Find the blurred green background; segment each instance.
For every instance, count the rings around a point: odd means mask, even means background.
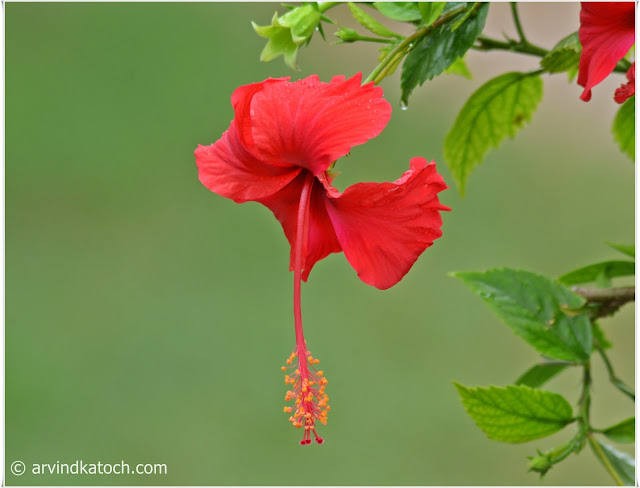
[[[6,484],[407,485],[540,484],[539,476],[526,472],[526,456],[568,440],[570,429],[539,441],[517,446],[489,441],[465,414],[451,380],[470,385],[509,384],[539,358],[448,271],[511,266],[554,276],[595,261],[620,257],[602,241],[629,243],[634,239],[634,167],[614,145],[609,129],[617,107],[611,96],[624,77],[616,74],[595,89],[592,102],[580,102],[581,89],[561,75],[545,76],[545,97],[528,128],[493,152],[471,176],[464,201],[453,188],[441,197],[454,210],[444,215],[444,234],[395,288],[382,292],[362,283],[340,253],[319,262],[302,292],[307,341],[328,376],[332,409],[322,445],[302,448],[282,409],[285,390],[280,368],[293,347],[292,276],[288,271],[289,249],[279,224],[265,208],[255,203],[238,205],[207,190],[198,182],[193,149],[217,141],[233,117],[229,96],[237,86],[277,76],[304,77],[316,72],[326,82],[334,75],[374,69],[378,46],[333,45],[317,36],[299,55],[300,72],[291,72],[280,59],[267,64],[258,62],[264,40],[254,34],[249,21],[267,25],[279,4],[6,3],[6,25],[6,465],[21,459],[29,469],[21,478],[6,472]],[[435,159],[449,184],[454,185],[442,157],[442,141],[464,101],[483,82],[505,71],[536,68],[538,60],[512,54],[472,52],[467,59],[475,80],[445,75],[417,89],[406,112],[399,109],[399,73],[381,84],[395,111],[386,131],[339,162],[338,189],[357,181],[398,179],[414,155]],[[579,4],[527,4],[520,9],[525,28],[533,41],[548,47],[578,27]],[[78,459],[88,462],[167,463],[168,474],[160,476],[36,476],[29,473],[31,463],[71,463]],[[634,311],[629,306],[602,324],[614,346],[610,355],[621,378],[634,382]],[[609,385],[598,357],[594,361],[593,424],[604,427],[633,414],[633,404]],[[542,482],[553,485],[611,484],[611,480],[588,448],[550,471]],[[507,3],[491,6],[486,31],[497,36],[512,32]],[[575,403],[579,395],[579,371],[570,371],[547,386]],[[343,5],[331,16],[354,28]]]

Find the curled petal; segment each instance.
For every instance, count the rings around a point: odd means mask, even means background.
[[[580,98],[585,101],[589,101],[591,97],[591,89],[602,81],[612,72],[619,60],[625,56],[635,41],[635,2],[583,2],[581,7],[579,36],[582,47],[577,84],[585,88]]]
[[[306,249],[303,249],[303,256],[306,256],[303,266],[302,280],[306,281],[311,270],[316,262],[332,253],[342,251],[336,236],[331,221],[328,216],[324,201],[324,188],[318,181],[314,179],[310,197],[307,222],[308,228],[308,235]],[[294,270],[294,255],[298,210],[302,189],[307,173],[303,170],[295,179],[279,192],[258,201],[270,209],[279,221],[291,246],[290,263],[290,270]]]
[[[328,83],[322,83],[316,75],[294,82],[269,83],[253,95],[250,111],[254,153],[272,164],[295,165],[308,169],[317,176],[327,169],[334,161],[348,153],[353,146],[363,143],[376,136],[384,129],[391,115],[391,106],[382,96],[382,90],[371,83],[361,86],[361,74],[345,80],[343,76],[335,77]]]
[[[387,289],[401,280],[424,250],[432,245],[433,241],[442,235],[440,211],[451,209],[440,204],[437,194],[448,187],[437,171],[434,163],[428,164],[424,158],[412,158],[409,170],[399,179],[392,183],[359,183],[348,188],[341,194],[324,182],[327,192],[325,201],[327,210],[339,242],[347,259],[357,272],[361,280],[380,289]]]
[[[627,83],[622,85],[615,91],[614,96],[614,100],[618,103],[622,104],[629,98],[635,94],[635,61],[626,73]]]
[[[238,137],[247,148],[253,147],[253,136],[251,130],[251,111],[250,113],[251,102],[255,94],[259,92],[266,86],[276,83],[283,83],[288,81],[289,77],[284,78],[270,78],[261,82],[241,86],[236,89],[232,95],[231,102],[235,112],[235,122],[238,129]]]
[[[239,139],[234,120],[229,128],[218,141],[210,146],[199,145],[195,152],[199,178],[203,185],[212,191],[240,203],[269,196],[284,187],[300,173],[301,169],[291,166],[287,167],[273,166],[257,159],[246,148]]]

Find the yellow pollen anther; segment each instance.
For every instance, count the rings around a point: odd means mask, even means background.
[[[286,371],[286,367],[284,366],[282,366],[281,369],[283,372]]]
[[[322,371],[318,371],[317,374],[318,376],[322,377],[324,374],[324,372]]]

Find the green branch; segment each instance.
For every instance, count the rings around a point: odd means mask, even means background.
[[[535,45],[527,41],[524,42],[512,40],[504,41],[497,40],[481,34],[477,39],[477,43],[471,48],[480,51],[484,51],[499,50],[535,56],[541,58],[548,54],[551,51]],[[632,64],[625,59],[621,59],[613,70],[613,72],[626,73]]]
[[[597,307],[592,314],[592,319],[609,316],[616,312],[620,308],[627,303],[635,300],[635,287],[599,288],[591,288],[571,287],[572,291],[584,297],[587,301],[586,307],[592,305]]]

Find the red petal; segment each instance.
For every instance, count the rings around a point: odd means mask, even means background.
[[[618,103],[623,103],[629,98],[635,94],[635,61],[631,66],[627,72],[626,76],[628,80],[626,84],[621,85],[614,93],[614,100]]]
[[[351,147],[363,143],[379,134],[387,124],[391,114],[391,106],[382,96],[382,89],[369,84],[360,86],[361,73],[347,80],[342,77],[334,77],[330,83],[321,83],[316,75],[292,83],[286,82],[265,84],[260,91],[254,94],[250,108],[252,133],[255,153],[272,164],[295,165],[308,169],[317,175],[328,169],[333,162],[350,151]]]
[[[618,61],[625,56],[635,41],[635,2],[583,2],[580,14],[580,23],[579,36],[582,47],[579,69],[578,84],[585,88],[580,98],[585,101],[589,101],[591,97],[591,89],[605,79],[614,69]]]
[[[316,262],[322,259],[331,253],[340,252],[341,248],[334,231],[324,203],[324,188],[314,179],[310,200],[308,221],[309,231],[306,252],[306,259],[303,265],[302,279],[306,281],[311,270]],[[281,223],[286,236],[291,246],[290,263],[290,269],[293,270],[294,264],[294,251],[297,223],[298,210],[302,189],[306,176],[306,171],[302,171],[290,184],[275,194],[258,201],[270,209]]]
[[[217,142],[210,146],[199,145],[195,151],[196,161],[199,172],[199,178],[203,185],[212,191],[239,203],[269,196],[284,187],[300,173],[301,169],[296,167],[283,167],[269,165],[255,158],[246,148],[238,138],[235,121],[232,121],[230,127]]]
[[[270,78],[261,82],[251,84],[238,87],[232,95],[231,102],[235,112],[235,121],[238,128],[238,137],[246,147],[253,147],[253,137],[251,131],[251,116],[250,108],[253,96],[267,86],[273,83],[283,83],[288,81],[290,77],[285,78]]]
[[[428,164],[424,158],[412,158],[410,170],[394,183],[359,183],[348,188],[341,194],[324,182],[327,190],[326,207],[339,242],[347,259],[357,272],[361,280],[380,289],[387,289],[401,280],[424,250],[432,245],[433,241],[442,235],[440,211],[451,209],[440,204],[437,194],[448,187],[436,170],[435,164]]]

